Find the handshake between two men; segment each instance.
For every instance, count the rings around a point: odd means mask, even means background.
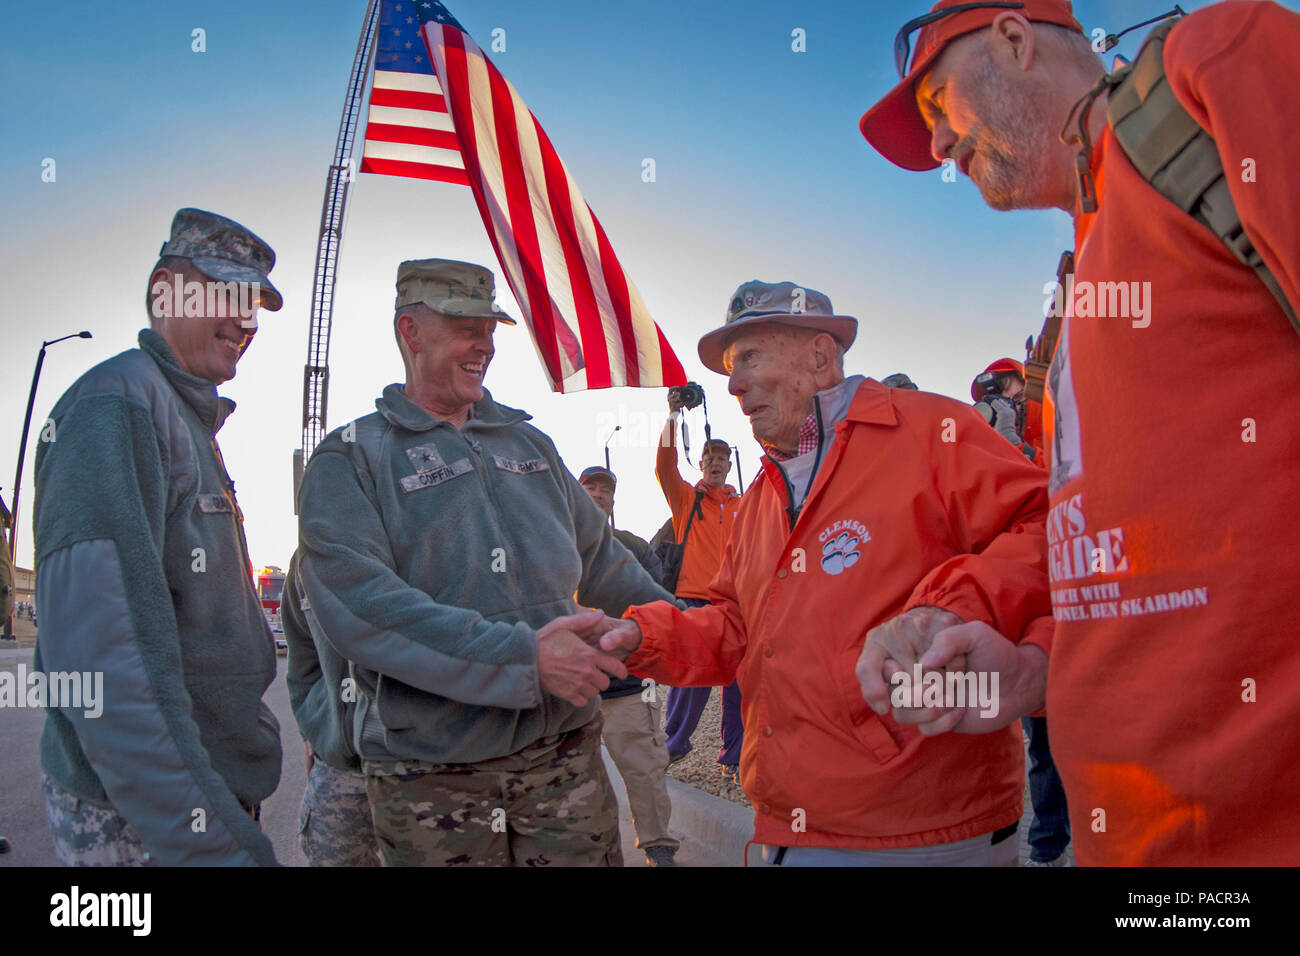
[[[1017,645],[983,622],[963,622],[957,615],[936,607],[916,607],[868,631],[855,671],[865,700],[878,715],[891,711],[898,723],[915,724],[922,735],[933,736],[951,731],[962,733],[990,733],[1042,708],[1045,701],[1047,656],[1038,646],[1026,644]],[[610,677],[623,678],[628,673],[623,661],[641,645],[641,628],[631,619],[615,619],[591,608],[552,621],[538,631],[538,665],[540,684],[545,691],[579,706],[609,686]],[[941,687],[967,686],[973,689],[955,700],[941,694],[937,704],[930,695],[914,697],[909,692],[918,663],[923,679],[937,673]],[[973,692],[974,686],[992,688],[993,698]],[[972,678],[969,684],[945,679],[949,674]],[[923,698],[923,706],[910,706]]]
[[[553,619],[537,631],[539,680],[542,690],[580,707],[609,687],[610,678],[625,678],[629,674],[622,661],[640,644],[640,633],[635,623],[610,617],[600,610],[586,609],[574,614]]]

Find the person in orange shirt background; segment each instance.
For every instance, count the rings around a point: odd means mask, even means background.
[[[684,405],[682,389],[675,387],[668,391],[669,418],[665,425],[657,453],[655,472],[672,514],[674,542],[684,545],[677,582],[666,585],[690,607],[708,604],[708,585],[717,571],[741,498],[736,489],[726,481],[732,467],[730,446],[719,438],[705,441],[699,465],[703,478],[693,486],[682,477],[677,463],[676,428]],[[673,686],[668,695],[665,729],[667,734],[670,765],[684,758],[692,749],[691,739],[709,699],[712,686]],[[743,740],[740,689],[733,679],[722,688],[722,748],[717,759],[723,774],[738,785],[738,768]]]

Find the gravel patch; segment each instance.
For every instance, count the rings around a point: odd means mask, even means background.
[[[725,778],[717,759],[722,749],[721,722],[721,688],[713,688],[695,731],[691,738],[692,749],[686,757],[669,767],[668,774],[678,780],[711,794],[719,796],[746,807],[751,806],[742,789]],[[662,711],[666,717],[666,701]]]

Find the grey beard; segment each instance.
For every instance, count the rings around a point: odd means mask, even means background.
[[[1056,145],[1050,121],[1041,99],[1025,88],[1006,79],[990,60],[984,60],[976,75],[987,120],[977,131],[983,136],[977,147],[977,156],[981,151],[986,172],[979,187],[987,204],[996,209],[1029,208],[1036,200],[1041,205],[1050,204],[1045,200],[1038,200],[1044,186],[1047,161]]]

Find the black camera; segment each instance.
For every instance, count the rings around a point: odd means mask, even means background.
[[[689,409],[693,409],[701,405],[705,398],[703,389],[698,383],[688,382],[686,385],[677,387],[678,396],[685,408]]]
[[[990,398],[1002,395],[1002,390],[997,381],[998,373],[994,372],[984,372],[976,377],[975,382],[976,386],[981,390],[983,399],[987,401]]]

